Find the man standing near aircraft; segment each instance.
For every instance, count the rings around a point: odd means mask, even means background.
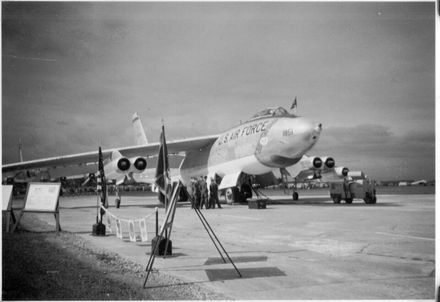
[[[216,202],[219,209],[220,208],[221,208],[218,197],[218,186],[214,179],[215,178],[211,178],[210,188],[209,209],[212,205],[213,210],[215,207]]]
[[[118,208],[120,207],[121,202],[121,198],[119,188],[117,184],[115,187],[115,196],[116,194],[115,203],[115,207]]]
[[[200,177],[201,191],[201,210],[205,205],[205,209],[208,209],[208,194],[207,181],[206,183],[207,176],[202,176]]]
[[[190,196],[191,208],[194,209],[196,208],[196,182],[194,178],[195,177],[191,177],[190,184],[191,191]]]
[[[195,178],[194,181],[194,191],[195,203],[195,207],[196,209],[200,209],[201,207],[201,187],[200,180],[199,180]]]

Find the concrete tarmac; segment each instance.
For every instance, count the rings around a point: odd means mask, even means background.
[[[265,209],[249,209],[247,205],[223,205],[222,209],[202,210],[207,219],[243,276],[239,278],[232,265],[223,262],[196,214],[187,203],[178,203],[172,235],[173,255],[167,259],[157,256],[153,267],[163,273],[177,277],[185,283],[195,283],[225,295],[228,299],[323,299],[327,300],[358,299],[435,299],[435,194],[423,195],[379,195],[377,205],[367,205],[357,199],[350,205],[332,203],[327,195],[309,195],[294,203],[286,196],[271,197],[274,202]],[[84,197],[60,197],[60,221],[63,230],[79,234],[91,244],[107,250],[146,266],[151,250],[151,240],[155,234],[154,214],[148,220],[148,242],[129,242],[127,232],[123,241],[110,232],[104,237],[91,237],[91,230],[96,218],[96,196]],[[123,197],[121,208],[117,209],[112,205],[115,197],[111,196],[109,210],[118,217],[126,219],[136,219],[153,214],[155,207],[159,205],[155,196]],[[55,225],[54,215],[40,214],[42,220]],[[159,207],[160,223],[164,216],[164,208]]]

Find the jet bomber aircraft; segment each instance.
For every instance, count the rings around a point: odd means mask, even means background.
[[[309,157],[305,154],[315,145],[322,131],[322,124],[313,122],[308,119],[290,113],[281,107],[263,109],[247,121],[218,135],[207,136],[169,141],[167,145],[170,156],[178,158],[170,168],[175,170],[184,185],[189,185],[191,177],[207,176],[208,184],[213,179],[218,182],[220,190],[226,190],[226,198],[229,204],[252,195],[252,183],[257,181],[264,186],[279,173],[284,177],[290,177],[296,181],[320,177],[324,174],[339,178],[347,175],[348,169],[344,167],[335,167],[335,160],[330,157]],[[150,175],[148,182],[154,182],[153,173],[159,149],[159,142],[149,144],[139,118],[136,113],[132,119],[136,144],[134,146],[103,150],[106,178],[120,184],[127,176],[137,179],[142,179],[141,175]],[[12,181],[21,175],[43,175],[47,178],[56,178],[82,174],[94,174],[97,170],[98,151],[26,161],[3,165],[2,170],[4,180]],[[298,199],[298,193],[293,191],[293,200]]]

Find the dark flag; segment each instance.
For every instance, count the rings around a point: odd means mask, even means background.
[[[97,191],[100,197],[100,204],[106,208],[108,208],[107,189],[106,184],[106,180],[104,170],[103,158],[102,154],[101,147],[99,147],[98,167],[97,184]],[[105,211],[101,209],[100,214],[101,212],[101,223],[102,221],[102,216],[104,215]]]
[[[291,110],[297,108],[297,99],[296,96],[290,108]]]
[[[164,126],[162,124],[162,130],[160,138],[160,145],[158,157],[157,164],[155,179],[155,183],[162,194],[167,195],[167,187],[170,182],[169,175],[169,170],[168,155],[165,134]]]

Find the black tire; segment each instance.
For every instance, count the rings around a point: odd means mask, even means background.
[[[245,202],[247,198],[248,199],[252,198],[252,190],[251,186],[247,184],[243,184],[241,187],[241,193],[243,197],[243,198]]]
[[[237,187],[234,187],[226,189],[225,194],[226,203],[230,205],[236,202],[239,202],[239,192]]]
[[[293,201],[297,201],[299,198],[299,194],[297,192],[293,192],[292,197]]]
[[[332,198],[334,203],[336,204],[340,204],[341,202],[341,196],[335,196],[333,197]]]
[[[377,199],[375,195],[372,196],[370,193],[366,193],[366,197],[364,199],[365,203],[368,204],[375,204]]]
[[[352,204],[353,200],[353,198],[346,198],[345,201],[347,204]]]
[[[372,198],[370,194],[370,193],[367,192],[365,195],[364,202],[367,204],[371,204],[372,202]]]

